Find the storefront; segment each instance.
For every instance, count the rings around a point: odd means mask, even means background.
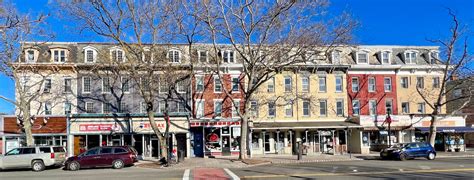
[[[44,145],[67,146],[67,139],[66,132],[67,134],[66,117],[64,116],[38,116],[34,118],[32,129],[33,136],[34,140],[34,144],[39,146]],[[1,116],[2,130],[3,133],[1,142],[2,152],[7,152],[14,148],[26,146],[26,139],[22,130],[20,121],[18,121],[16,116]]]
[[[436,131],[437,131],[435,142],[435,149],[438,151],[457,152],[461,151],[465,151],[466,146],[465,141],[466,133],[470,133],[474,132],[474,128],[465,126],[465,118],[458,116],[439,116],[438,118]],[[419,142],[428,142],[430,126],[431,124],[430,117],[416,117],[419,121],[419,123],[415,124],[416,128],[416,140]]]
[[[239,121],[218,121],[214,122],[190,122],[191,140],[191,153],[194,157],[215,156],[224,156],[239,155],[240,145],[240,139],[241,127]]]
[[[320,122],[262,122],[254,123],[254,127],[251,128],[251,152],[253,155],[276,154],[297,154],[299,144],[303,145],[303,154],[309,155],[312,154],[319,154],[323,153],[328,154],[343,154],[348,152],[349,145],[348,141],[350,132],[354,129],[360,128],[360,126],[354,123],[346,121],[322,121]]]

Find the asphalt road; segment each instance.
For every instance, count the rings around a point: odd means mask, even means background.
[[[420,159],[405,161],[372,160],[331,162],[319,163],[289,164],[281,164],[254,166],[250,168],[230,169],[211,168],[207,169],[200,168],[191,170],[172,170],[152,169],[136,167],[130,167],[117,170],[108,168],[96,169],[89,169],[72,172],[59,169],[49,169],[42,172],[33,172],[29,170],[22,170],[0,171],[0,180],[20,179],[43,180],[53,180],[57,179],[76,180],[91,180],[95,179],[102,180],[112,179],[117,180],[125,180],[190,179],[227,179],[232,177],[230,174],[237,176],[241,179],[345,179],[401,179],[474,179],[474,158],[439,158],[433,161],[429,161],[424,159]],[[216,174],[222,174],[217,177]]]

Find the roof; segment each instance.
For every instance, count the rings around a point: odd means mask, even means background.
[[[344,121],[320,121],[318,122],[255,122],[254,124],[254,128],[252,129],[326,129],[345,128],[363,128],[360,125],[352,122]]]

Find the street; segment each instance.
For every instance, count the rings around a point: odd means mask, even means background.
[[[474,158],[470,157],[464,158],[439,158],[433,161],[429,161],[425,159],[420,159],[405,161],[393,161],[369,160],[329,162],[321,163],[283,164],[262,165],[246,168],[233,168],[229,169],[221,168],[198,168],[190,170],[153,169],[136,167],[131,167],[118,170],[107,168],[82,170],[73,172],[60,169],[49,169],[42,172],[33,172],[29,170],[22,170],[0,171],[0,178],[1,180],[20,179],[51,180],[56,179],[86,180],[91,179],[138,179],[142,180],[155,179],[236,179],[335,179],[366,179],[385,178],[404,179],[408,178],[417,179],[431,179],[435,178],[450,179],[474,179]]]

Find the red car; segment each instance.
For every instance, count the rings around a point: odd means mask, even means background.
[[[131,147],[125,146],[105,146],[101,147],[96,147],[88,150],[80,155],[71,157],[66,160],[65,164],[65,168],[69,170],[74,171],[79,170],[80,168],[103,167],[111,166],[112,168],[117,169],[123,168],[125,166],[129,166],[134,164],[137,160],[136,150]]]

